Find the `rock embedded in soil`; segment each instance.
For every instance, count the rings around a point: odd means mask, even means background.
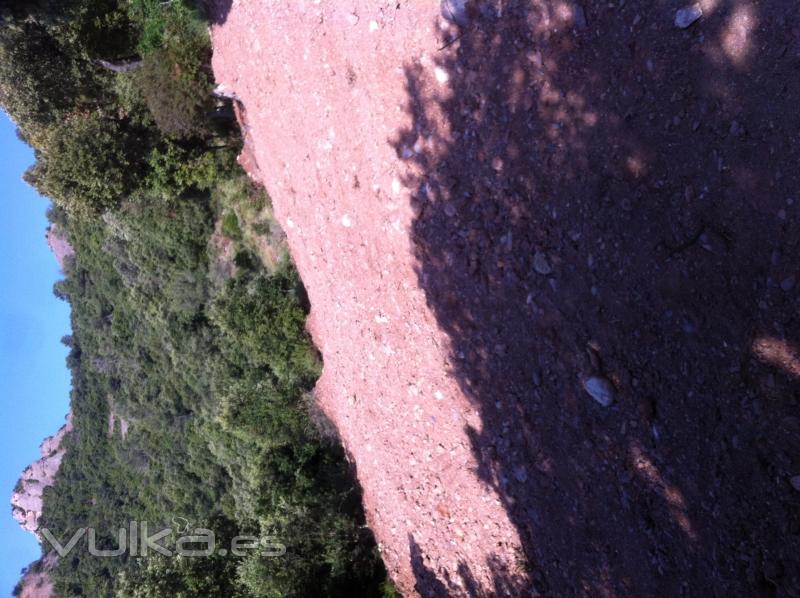
[[[552,270],[551,266],[547,257],[543,252],[536,252],[533,259],[533,266],[536,272],[542,275],[547,275],[551,274]]]
[[[614,401],[616,394],[615,390],[610,381],[603,377],[597,376],[593,376],[586,379],[583,384],[586,391],[597,403],[604,407],[610,406]]]
[[[703,14],[702,7],[696,3],[678,10],[676,13],[674,22],[676,27],[683,29],[687,28],[697,21]]]
[[[469,24],[468,4],[468,0],[442,0],[441,5],[441,14],[444,19],[459,26],[465,26]]]
[[[796,475],[796,476],[791,477],[790,482],[794,489],[800,492],[800,475]]]
[[[573,7],[573,23],[576,30],[581,31],[587,28],[587,21],[583,7],[576,3]]]

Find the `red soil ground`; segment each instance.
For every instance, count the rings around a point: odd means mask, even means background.
[[[431,0],[382,2],[254,1],[219,2],[213,31],[215,76],[245,104],[254,155],[311,299],[310,329],[326,363],[316,394],[356,464],[369,520],[394,580],[407,595],[800,596],[800,466],[798,274],[800,7],[792,1],[701,0],[703,16],[687,29],[676,28],[674,2],[569,3],[513,0],[469,3],[460,28],[441,19],[440,3]],[[607,381],[616,396],[609,407],[592,400],[582,385],[592,375]]]

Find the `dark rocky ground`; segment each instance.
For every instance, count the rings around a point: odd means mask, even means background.
[[[799,257],[800,7],[796,2],[711,0],[703,4],[704,16],[685,30],[675,26],[676,3],[623,1],[582,5],[515,1],[480,3],[460,33],[444,33],[439,66],[449,74],[453,95],[432,106],[416,93],[417,70],[407,69],[413,125],[397,140],[400,149],[421,131],[439,140],[439,149],[417,156],[415,246],[429,303],[454,342],[461,385],[481,411],[485,431],[471,438],[485,478],[495,484],[522,536],[534,593],[551,596],[800,596],[800,477],[800,385]],[[592,400],[581,385],[591,375],[610,381],[616,396],[608,408]],[[420,566],[419,581],[446,594],[446,584]]]
[[[260,164],[311,299],[314,335],[326,359],[318,394],[357,463],[368,515],[393,577],[405,591],[426,596],[800,596],[800,324],[798,320],[800,172],[800,5],[790,0],[702,0],[702,16],[683,29],[675,25],[679,2],[623,0],[582,3],[509,0],[470,2],[447,28],[432,1],[256,4],[221,0],[215,42],[215,72],[246,102]],[[522,542],[515,569],[488,558],[516,544],[483,530],[509,530],[473,482],[476,474],[494,489]],[[467,458],[420,460],[420,453],[469,444]],[[614,397],[607,407],[594,400],[583,387],[590,378]],[[477,412],[479,424],[452,425],[451,411]]]

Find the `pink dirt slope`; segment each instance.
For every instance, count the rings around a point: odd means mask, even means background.
[[[426,94],[447,94],[447,73],[434,68],[441,5],[431,0],[408,2],[321,2],[287,1],[239,2],[220,10],[213,32],[215,77],[244,104],[258,166],[312,302],[309,328],[324,357],[324,371],[315,391],[320,405],[337,426],[363,488],[368,522],[375,533],[391,576],[405,596],[435,592],[418,573],[423,570],[453,583],[448,593],[471,593],[461,579],[486,589],[498,575],[521,584],[523,574],[517,570],[519,537],[494,489],[479,479],[469,435],[481,432],[481,418],[452,375],[450,338],[438,326],[419,284],[417,259],[412,255],[410,190],[402,184],[414,176],[413,165],[394,148],[397,132],[411,127],[405,67],[422,69]]]

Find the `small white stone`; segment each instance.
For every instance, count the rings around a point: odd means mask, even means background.
[[[687,7],[680,9],[676,12],[674,24],[677,28],[686,29],[699,19],[703,14],[702,8],[698,2]]]
[[[394,180],[393,178],[391,185],[392,191],[394,195],[398,195],[400,193],[401,189],[401,184],[399,180],[395,178]]]
[[[376,20],[371,20],[369,24],[369,30],[371,33],[376,31],[379,29],[379,25]]]
[[[542,252],[536,252],[533,259],[533,264],[534,270],[538,273],[542,275],[548,275],[553,271],[550,265],[546,255]]]
[[[615,396],[615,391],[613,385],[605,378],[597,376],[593,376],[588,378],[583,382],[584,388],[589,395],[598,403],[604,407],[608,407],[613,403]]]
[[[446,84],[449,80],[449,75],[446,70],[440,67],[435,67],[434,72],[436,79],[440,84]]]
[[[352,222],[349,216],[348,215],[344,215],[341,220],[341,222],[344,227],[348,227],[348,228],[352,226]]]

